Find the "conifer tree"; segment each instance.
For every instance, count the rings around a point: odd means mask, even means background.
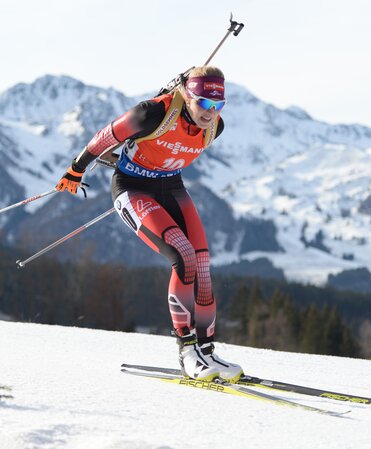
[[[331,310],[327,310],[323,318],[324,322],[324,344],[321,353],[333,355],[357,357],[359,354],[359,348],[352,337],[349,329],[342,321],[335,306]]]
[[[343,328],[340,318],[335,307],[331,308],[333,309],[325,308],[323,311],[323,320],[324,324],[323,335],[323,344],[321,349],[321,353],[335,355],[339,355],[340,349],[342,344],[342,340]]]
[[[248,303],[250,295],[250,291],[245,283],[242,283],[232,298],[229,305],[228,310],[228,316],[231,321],[232,326],[229,333],[228,330],[225,331],[229,337],[230,341],[236,344],[248,344]]]
[[[298,347],[298,343],[300,327],[300,319],[299,314],[288,295],[277,288],[272,295],[270,302],[270,316],[269,333],[271,336],[270,347],[273,349],[291,351],[295,351]]]
[[[322,345],[323,337],[322,324],[323,326],[322,317],[315,305],[311,304],[303,313],[302,326],[302,331],[300,341],[300,347],[303,352],[314,353],[320,353]]]
[[[254,283],[250,294],[247,311],[248,317],[248,343],[255,347],[266,347],[266,321],[269,317],[269,306],[263,295],[260,282],[257,278]]]
[[[342,339],[342,341],[339,355],[347,357],[359,357],[360,355],[360,347],[352,336],[351,332],[347,326],[343,326]]]

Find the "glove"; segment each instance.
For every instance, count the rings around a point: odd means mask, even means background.
[[[82,177],[85,171],[80,169],[74,161],[71,166],[67,170],[67,171],[60,180],[56,186],[56,189],[62,192],[66,190],[72,194],[77,194],[77,187],[81,187],[86,197],[85,189],[80,185],[85,185],[87,184],[81,183]]]

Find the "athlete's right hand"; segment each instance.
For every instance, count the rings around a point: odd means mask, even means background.
[[[71,163],[73,164],[67,169],[67,171],[60,180],[56,186],[56,189],[62,192],[66,190],[72,194],[76,194],[78,187],[81,187],[81,183],[82,177],[85,171],[86,170],[81,170],[77,167],[75,163]]]

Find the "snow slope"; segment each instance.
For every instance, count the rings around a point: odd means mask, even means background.
[[[236,449],[249,447],[255,449],[367,449],[371,447],[371,406],[342,403],[324,399],[281,393],[281,397],[294,399],[309,405],[335,410],[351,409],[351,413],[341,418],[325,416],[311,412],[287,408],[239,397],[192,389],[148,379],[126,376],[119,371],[121,362],[177,366],[177,349],[173,338],[76,328],[7,322],[0,321],[0,384],[12,385],[15,399],[0,403],[0,448],[5,449],[176,449],[191,448]],[[289,353],[220,344],[216,345],[219,354],[242,363],[245,371],[262,377],[273,378],[367,396],[371,396],[371,361]]]

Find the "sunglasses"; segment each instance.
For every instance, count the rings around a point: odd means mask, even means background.
[[[226,102],[226,100],[213,100],[205,97],[199,96],[195,94],[188,89],[187,90],[187,91],[190,97],[196,100],[198,106],[199,106],[206,110],[213,108],[216,110],[214,111],[220,111],[224,106]]]

